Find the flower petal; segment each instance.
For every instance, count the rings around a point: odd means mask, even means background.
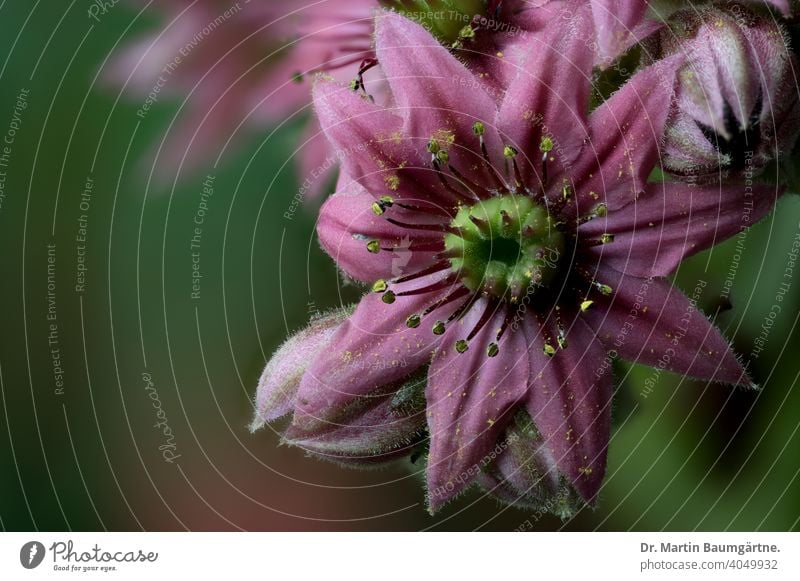
[[[588,252],[620,272],[640,277],[666,276],[674,271],[683,259],[723,241],[764,217],[773,206],[779,194],[775,187],[735,185],[698,187],[680,183],[648,184],[644,194],[633,203],[604,217],[589,221],[580,228],[581,238],[597,239],[606,232],[615,235],[612,243],[589,248]]]
[[[340,326],[330,343],[330,347],[318,354],[303,377],[297,396],[293,422],[298,428],[308,431],[319,429],[320,425],[334,421],[344,408],[360,398],[376,392],[387,385],[404,379],[430,361],[433,349],[440,343],[441,337],[433,334],[431,330],[432,321],[425,320],[416,328],[409,328],[405,322],[410,315],[420,313],[440,297],[429,294],[398,297],[394,304],[384,304],[381,295],[370,293],[362,299],[352,316]],[[415,282],[418,288],[432,283],[438,278],[431,276]],[[447,317],[452,311],[443,306],[435,315]]]
[[[391,87],[398,107],[404,117],[406,132],[411,136],[427,140],[440,131],[449,131],[453,133],[457,143],[464,144],[475,142],[471,127],[475,121],[491,121],[495,118],[496,102],[484,91],[482,83],[435,38],[419,24],[396,13],[388,12],[376,18],[376,51],[382,68]]]
[[[560,471],[567,476],[585,501],[594,503],[604,477],[610,433],[611,400],[613,393],[613,379],[605,348],[592,330],[579,318],[575,318],[566,332],[566,347],[558,349],[552,358],[548,358],[540,349],[534,348],[531,352],[531,387],[527,405],[528,411],[554,457]],[[523,326],[529,345],[544,345],[541,331],[535,323]],[[557,334],[554,323],[548,323],[546,327],[551,335]]]
[[[705,381],[715,381],[735,385],[754,386],[727,340],[682,292],[663,279],[643,279],[623,274],[609,267],[598,267],[596,278],[599,282],[611,286],[613,293],[611,297],[591,296],[595,303],[583,316],[609,350],[615,350],[623,359],[668,370]]]
[[[508,331],[500,343],[500,353],[494,357],[489,357],[486,350],[494,338],[506,314],[505,309],[497,310],[476,336],[465,353],[459,353],[455,347],[456,341],[467,337],[490,304],[482,298],[459,323],[453,324],[444,335],[444,342],[434,357],[430,368],[426,396],[428,407],[428,425],[431,439],[427,473],[428,485],[428,502],[431,511],[435,511],[466,488],[473,481],[488,462],[483,460],[513,417],[512,407],[524,398],[528,385],[528,349],[522,333]]]
[[[677,69],[683,61],[683,55],[675,55],[644,69],[631,78],[621,89],[594,111],[590,118],[591,142],[584,150],[575,175],[578,182],[576,189],[580,203],[590,207],[596,204],[597,195],[604,197],[609,208],[613,210],[633,201],[636,195],[644,190],[648,177],[659,158],[659,146],[662,141],[665,125],[672,106]]]
[[[576,512],[583,503],[577,493],[562,476],[557,467],[554,455],[545,442],[526,410],[519,410],[502,438],[492,451],[493,460],[482,472],[478,478],[478,483],[498,500],[519,508],[524,507],[546,513],[552,513],[562,518],[568,518]]]
[[[330,196],[321,209],[317,230],[322,247],[345,273],[354,279],[366,282],[373,282],[379,279],[389,279],[418,271],[433,263],[434,252],[414,250],[415,246],[426,244],[434,248],[443,247],[442,233],[412,230],[400,227],[375,214],[371,208],[375,200],[374,196],[342,173],[336,195]],[[439,223],[441,218],[425,216],[394,206],[391,210],[392,217],[400,221],[416,223]],[[368,250],[367,244],[376,240],[381,250],[374,254]]]
[[[255,403],[256,415],[250,429],[254,431],[262,427],[268,422],[275,420],[291,412],[294,406],[301,379],[311,361],[317,354],[328,346],[332,337],[340,325],[352,312],[352,308],[342,308],[312,320],[308,326],[291,337],[278,349],[268,363],[259,382]]]
[[[638,40],[656,29],[651,25],[642,27],[648,4],[647,0],[591,0],[591,6],[596,30],[597,50],[597,59],[600,66],[605,67],[612,63],[617,57]]]
[[[341,160],[343,172],[348,174],[376,197],[389,194],[398,199],[408,197],[417,199],[424,198],[452,203],[452,197],[442,190],[437,174],[431,169],[430,154],[426,151],[427,139],[413,139],[404,131],[402,118],[390,111],[374,104],[351,90],[331,81],[320,79],[314,85],[314,107],[322,127],[335,150],[335,156]]]
[[[344,461],[358,465],[368,465],[385,462],[408,454],[412,447],[419,443],[425,433],[426,424],[424,394],[426,376],[424,372],[415,374],[402,384],[390,384],[376,393],[358,398],[351,404],[342,409],[342,413],[331,418],[330,423],[318,425],[309,432],[294,424],[290,425],[283,437],[285,441],[323,458],[339,462]]]
[[[581,144],[589,135],[587,125],[589,93],[592,76],[593,52],[586,43],[592,34],[592,19],[587,5],[570,2],[554,14],[552,22],[539,33],[530,35],[522,65],[506,92],[499,111],[497,124],[505,140],[530,157],[522,166],[528,175],[538,166],[541,155],[539,148],[543,135],[554,140],[553,156],[560,166],[570,166],[580,151]],[[551,170],[550,177],[557,180],[560,176]]]

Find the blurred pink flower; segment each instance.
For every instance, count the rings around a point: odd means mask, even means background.
[[[344,160],[338,191],[322,208],[318,229],[321,244],[348,276],[372,284],[372,290],[307,365],[293,400],[293,418],[284,438],[311,452],[334,459],[359,457],[375,449],[379,460],[407,452],[420,440],[419,423],[425,416],[430,439],[427,473],[429,507],[435,511],[478,479],[502,500],[538,503],[566,490],[567,506],[595,502],[605,471],[613,387],[610,356],[662,367],[691,377],[747,386],[753,384],[724,337],[666,278],[683,259],[738,232],[745,211],[752,222],[768,213],[777,194],[766,187],[749,190],[736,186],[691,189],[681,184],[646,184],[659,156],[659,143],[673,102],[676,73],[684,58],[678,54],[641,71],[589,116],[588,103],[595,55],[585,40],[593,34],[594,21],[587,3],[563,3],[563,19],[530,37],[523,66],[500,96],[494,93],[422,27],[396,15],[380,16],[376,28],[376,52],[392,92],[392,108],[381,107],[337,84],[323,79],[315,85],[315,107],[327,137],[336,148],[353,151]],[[510,440],[519,417],[533,437],[518,445]],[[532,453],[533,470],[513,458],[514,450]],[[346,442],[335,439],[344,430]]]
[[[353,77],[360,61],[371,56],[372,19],[377,0],[349,0],[346,4],[329,0],[278,0],[228,3],[217,0],[182,1],[178,0],[131,0],[147,11],[157,10],[162,15],[163,27],[126,45],[107,67],[106,80],[128,94],[142,100],[138,115],[144,119],[156,102],[165,96],[175,99],[185,98],[178,114],[158,150],[157,176],[163,180],[174,178],[178,172],[195,172],[223,154],[231,141],[243,137],[243,126],[260,127],[286,121],[308,110],[310,103],[309,84],[303,80],[323,71],[345,78]],[[319,167],[319,175],[308,188],[313,194],[324,186],[329,172],[322,171],[329,149],[314,122],[310,123],[297,154],[300,170],[304,177]]]
[[[175,178],[179,171],[192,173],[215,162],[250,127],[265,127],[286,121],[308,110],[311,100],[308,80],[321,71],[345,82],[356,78],[362,62],[371,63],[373,18],[376,9],[397,4],[383,0],[315,0],[223,3],[218,0],[128,0],[147,11],[158,10],[165,26],[124,46],[106,68],[106,81],[140,100],[139,116],[145,119],[158,101],[165,97],[184,100],[163,141],[157,145],[156,176],[163,182]],[[476,73],[475,80],[498,91],[515,72],[526,52],[527,34],[548,26],[561,3],[557,0],[540,9],[540,3],[523,0],[475,1],[445,10],[452,2],[440,2],[444,21],[457,24],[456,42],[446,42]],[[309,119],[295,155],[304,191],[313,198],[326,186],[343,152],[335,152],[322,135],[316,119]],[[361,89],[383,102],[383,84],[378,69]],[[642,14],[638,2],[635,7],[623,6],[621,24],[636,27]],[[606,32],[598,42],[604,53],[610,54],[631,39],[604,40]],[[612,29],[598,16],[599,32]],[[587,31],[586,44],[592,44],[595,31]]]

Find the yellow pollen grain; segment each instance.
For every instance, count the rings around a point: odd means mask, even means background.
[[[393,174],[385,177],[384,180],[387,186],[390,190],[395,191],[399,188],[400,181],[398,176]]]

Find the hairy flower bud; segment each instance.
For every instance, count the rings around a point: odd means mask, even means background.
[[[422,370],[411,374],[403,380],[378,387],[372,393],[356,399],[347,405],[326,411],[324,419],[308,415],[296,414],[294,420],[284,434],[284,442],[302,448],[316,457],[350,465],[367,466],[383,463],[411,454],[426,432],[425,397],[427,370]],[[353,360],[354,365],[370,364],[365,362]]]
[[[267,423],[290,413],[293,409],[300,381],[310,363],[316,355],[330,343],[331,338],[339,326],[352,312],[352,307],[345,307],[322,315],[312,319],[308,326],[291,337],[281,346],[268,363],[262,374],[257,391],[255,403],[256,415],[251,425],[251,430],[256,431]]]
[[[730,9],[707,7],[680,11],[673,15],[670,26],[659,33],[653,41],[655,56],[664,57],[678,53],[686,54],[687,60],[679,75],[676,110],[666,130],[663,157],[664,168],[675,175],[701,181],[718,178],[751,177],[760,172],[772,161],[792,148],[800,128],[800,110],[793,72],[793,58],[788,50],[785,30],[775,21],[751,13],[736,4]]]
[[[477,482],[497,499],[505,503],[519,507],[525,507],[542,514],[553,514],[563,519],[569,518],[585,504],[580,495],[570,483],[569,479],[558,470],[555,458],[527,411],[519,411],[497,446],[503,449],[492,463],[485,467]]]

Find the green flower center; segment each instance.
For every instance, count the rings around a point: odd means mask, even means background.
[[[484,15],[488,7],[486,0],[380,0],[381,4],[419,23],[445,44],[457,47],[474,38],[475,32],[471,25],[474,15]]]
[[[450,225],[455,233],[445,235],[445,249],[453,270],[457,273],[466,287],[475,292],[480,292],[513,303],[551,283],[558,272],[558,264],[565,249],[565,239],[544,206],[536,204],[529,197],[513,194],[509,194],[483,201],[471,206],[462,206]]]

